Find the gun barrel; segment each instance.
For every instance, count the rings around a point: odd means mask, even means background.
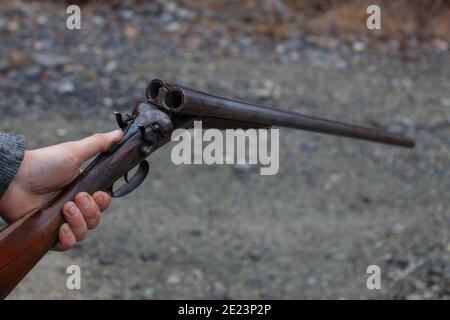
[[[415,141],[401,134],[378,129],[354,125],[300,114],[295,112],[285,111],[237,100],[220,97],[173,84],[165,84],[166,89],[159,104],[173,112],[193,116],[220,118],[241,121],[246,121],[271,126],[276,126],[293,128],[351,138],[373,141],[388,144],[411,148],[415,146]]]

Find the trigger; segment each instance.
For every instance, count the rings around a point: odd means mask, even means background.
[[[113,189],[113,185],[107,190],[110,195],[114,198],[122,197],[133,191],[140,186],[147,176],[149,171],[149,166],[148,162],[144,160],[140,163],[136,172],[129,180],[127,174],[125,174],[124,178],[126,182],[125,184],[115,191]]]
[[[127,184],[129,182],[128,179],[128,173],[129,172],[125,173],[124,178],[124,179]]]

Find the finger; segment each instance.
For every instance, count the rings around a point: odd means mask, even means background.
[[[54,248],[54,250],[59,251],[65,251],[71,248],[75,245],[76,241],[75,235],[73,233],[68,223],[64,223],[61,227],[58,234],[58,241]]]
[[[111,202],[111,197],[108,193],[101,191],[96,191],[92,196],[95,201],[97,205],[101,211],[105,211],[109,206]]]
[[[108,148],[113,142],[118,142],[122,137],[124,133],[120,130],[115,130],[110,132],[104,133],[97,133],[81,140],[74,141],[72,146],[77,154],[81,161],[79,162],[84,162],[100,152],[106,152]]]
[[[74,202],[70,201],[63,206],[63,213],[66,221],[69,225],[77,241],[81,241],[85,238],[87,230],[87,225],[85,219],[80,210],[78,206]]]
[[[81,211],[85,221],[88,229],[92,229],[96,227],[100,220],[101,211],[94,200],[89,194],[85,192],[81,192],[76,196],[74,200],[77,205]]]

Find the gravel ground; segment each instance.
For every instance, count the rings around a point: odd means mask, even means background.
[[[280,130],[280,172],[274,176],[260,176],[257,167],[189,165],[176,166],[170,162],[170,146],[160,150],[150,158],[150,178],[133,194],[115,201],[98,228],[73,250],[66,253],[49,253],[11,294],[10,299],[82,299],[265,298],[448,299],[450,295],[450,198],[450,57],[446,48],[405,54],[383,53],[356,45],[352,47],[321,48],[298,40],[279,41],[236,35],[225,38],[217,37],[213,30],[192,30],[188,37],[177,35],[179,26],[170,21],[195,18],[195,12],[186,12],[170,4],[142,4],[138,13],[125,5],[114,8],[100,5],[82,7],[82,31],[68,31],[65,26],[65,7],[57,4],[1,1],[0,22],[0,129],[26,134],[29,149],[83,137],[94,132],[114,129],[112,110],[129,111],[136,102],[144,99],[144,90],[149,80],[157,77],[216,93],[327,118],[369,125],[403,132],[417,138],[417,148],[410,150],[286,129]],[[65,288],[65,269],[70,263],[82,267],[82,291],[70,291]],[[372,264],[380,265],[382,274],[382,290],[368,290],[366,268]],[[202,51],[195,51],[200,40]]]

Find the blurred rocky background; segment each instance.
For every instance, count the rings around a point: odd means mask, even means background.
[[[156,77],[219,94],[314,115],[403,132],[417,138],[417,148],[410,150],[286,129],[280,133],[280,173],[274,176],[260,176],[257,166],[174,166],[170,160],[170,146],[152,155],[149,179],[133,194],[115,201],[96,231],[69,253],[49,253],[9,297],[15,299],[76,299],[265,298],[448,299],[450,295],[450,197],[450,1],[341,1],[327,0],[297,1],[265,0],[231,1],[14,1],[0,0],[0,130],[26,134],[29,149],[71,140],[115,127],[112,111],[130,111],[135,103],[143,100],[147,82]],[[73,263],[82,268],[82,291],[67,291],[65,269]],[[382,290],[366,289],[366,267],[373,264],[381,266]],[[66,9],[69,4],[81,5],[81,30],[66,29]],[[367,5],[378,4],[381,8],[381,30],[366,29]]]

